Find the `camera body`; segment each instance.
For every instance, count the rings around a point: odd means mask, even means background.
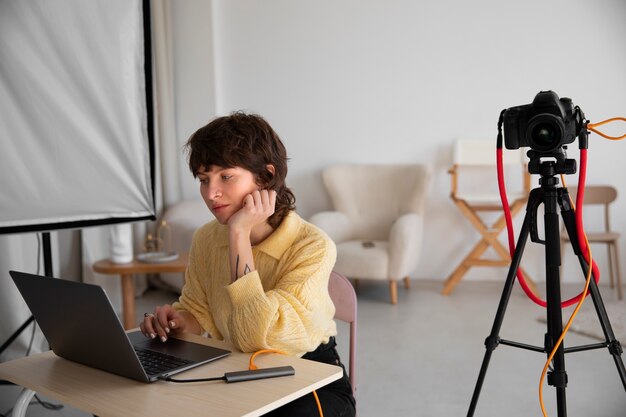
[[[541,153],[549,153],[559,150],[562,146],[573,142],[579,134],[583,126],[582,119],[580,113],[569,98],[559,98],[554,91],[541,91],[535,97],[532,103],[509,108],[504,111],[503,120],[505,145],[507,149],[517,149],[521,147],[529,147]]]

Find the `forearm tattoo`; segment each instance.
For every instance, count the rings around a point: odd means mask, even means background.
[[[237,279],[244,275],[249,274],[247,273],[251,272],[251,269],[247,263],[245,266],[242,275],[239,275],[239,255],[236,256],[235,275],[235,279]]]

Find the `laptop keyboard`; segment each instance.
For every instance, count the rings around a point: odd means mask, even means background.
[[[139,359],[147,374],[152,375],[157,374],[192,363],[193,361],[169,355],[164,353],[147,350],[135,347],[135,350]]]

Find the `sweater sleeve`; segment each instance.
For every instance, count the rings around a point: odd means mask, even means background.
[[[186,311],[192,314],[198,321],[203,330],[207,332],[209,336],[219,339],[224,339],[215,323],[208,300],[206,284],[206,277],[200,276],[198,264],[199,260],[197,252],[202,251],[199,247],[199,240],[196,233],[193,238],[189,256],[189,263],[185,275],[185,283],[183,287],[178,301],[173,304],[173,308],[179,311]]]
[[[264,291],[261,278],[258,271],[253,271],[245,275],[227,287],[232,307],[229,318],[229,332],[235,345],[243,351],[254,351],[266,348],[277,348],[298,356],[315,349],[320,343],[328,342],[329,337],[336,334],[336,328],[333,320],[334,308],[328,292],[328,282],[330,273],[335,262],[336,250],[333,242],[326,238],[302,240],[281,259],[281,267],[277,269],[276,285],[270,291]]]

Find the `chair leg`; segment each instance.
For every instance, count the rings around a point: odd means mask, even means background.
[[[358,292],[359,286],[359,282],[361,281],[357,278],[353,278],[353,286],[356,292],[357,290]]]
[[[397,305],[397,281],[393,280],[390,280],[389,283],[390,295],[391,299],[391,303],[395,305],[396,303]]]
[[[410,289],[410,278],[408,276],[403,279],[404,283],[405,289]]]
[[[485,239],[481,239],[467,255],[452,273],[446,280],[442,292],[443,295],[449,295],[460,281],[464,275],[470,268],[471,261],[475,259],[479,259],[489,246],[489,243]]]
[[[615,285],[614,280],[615,282],[614,271],[614,263],[617,259],[615,258],[619,255],[614,256],[614,247],[612,243],[608,243],[607,247],[608,257],[610,285],[610,288],[613,289]]]
[[[621,274],[620,259],[620,255],[619,245],[616,240],[612,246],[614,251],[613,255],[615,262],[615,271],[616,283],[618,295],[618,300],[622,300],[623,296],[622,289]]]

